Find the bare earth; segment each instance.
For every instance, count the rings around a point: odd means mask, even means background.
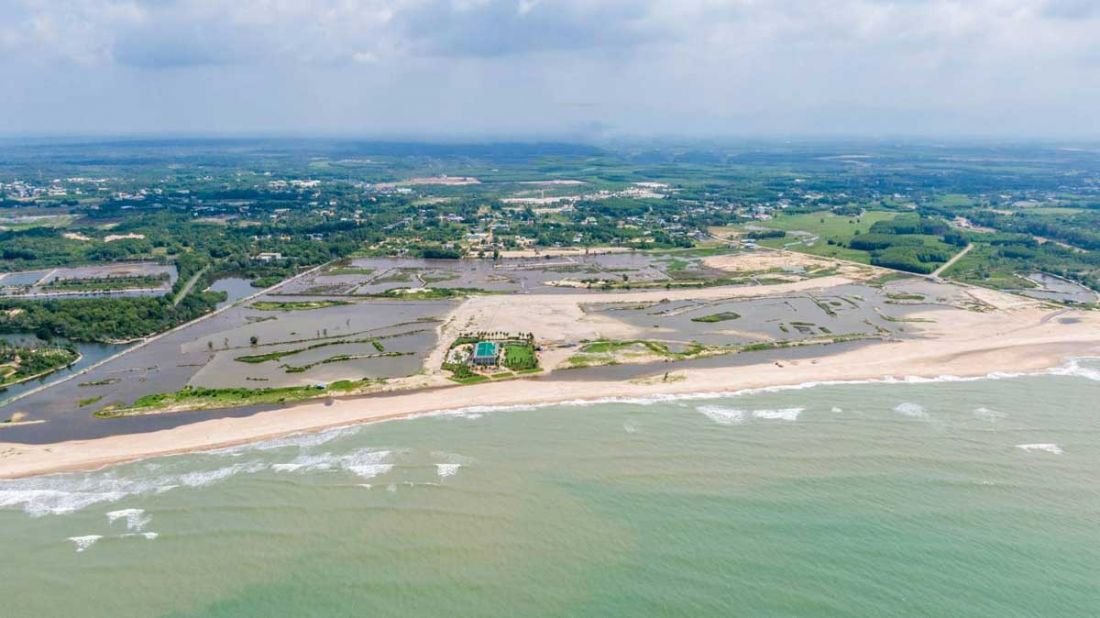
[[[147,457],[228,446],[290,434],[469,407],[544,404],[566,401],[732,391],[812,382],[869,380],[893,377],[981,376],[996,372],[1035,372],[1055,367],[1074,357],[1100,356],[1100,312],[1053,309],[1043,304],[989,290],[969,289],[968,294],[995,310],[940,309],[909,317],[928,319],[908,325],[917,336],[830,354],[823,348],[820,356],[776,363],[676,371],[675,380],[639,379],[628,381],[511,381],[435,389],[370,398],[306,403],[242,418],[215,419],[152,433],[46,445],[0,444],[0,479],[96,467]],[[456,308],[442,328],[444,343],[460,331],[481,329],[532,332],[550,348],[542,357],[545,366],[553,367],[571,353],[570,343],[585,339],[634,336],[630,325],[581,311],[581,303],[625,302],[753,296],[765,293],[761,287],[747,287],[595,294],[529,295],[474,297]],[[767,294],[783,294],[850,283],[852,278],[837,276],[765,287]],[[438,367],[446,348],[442,342],[427,360],[427,367]],[[424,382],[443,383],[441,375],[420,376]],[[654,374],[664,373],[655,365]]]

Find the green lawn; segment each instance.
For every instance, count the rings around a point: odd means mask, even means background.
[[[871,252],[843,247],[858,234],[866,234],[876,222],[894,220],[900,213],[879,211],[869,211],[858,217],[844,216],[825,211],[807,214],[781,215],[772,220],[753,223],[752,226],[788,231],[786,238],[761,239],[758,244],[765,247],[780,249],[785,248],[793,251],[867,264],[871,262]],[[947,245],[937,236],[925,235],[909,235],[923,240],[926,245],[946,250],[953,253],[957,250]],[[816,239],[807,238],[805,242],[799,242],[801,235],[794,232],[800,232],[813,235]],[[830,239],[837,244],[829,244]]]
[[[517,370],[529,370],[537,367],[537,359],[533,345],[528,344],[519,344],[509,343],[504,345],[504,360],[503,364],[510,369]]]
[[[786,248],[800,252],[864,263],[870,263],[870,257],[867,252],[851,249],[837,245],[830,245],[827,241],[832,240],[838,243],[847,243],[857,234],[867,233],[875,222],[894,219],[898,213],[877,211],[866,212],[860,217],[841,216],[825,211],[815,213],[791,215],[783,215],[771,220],[752,224],[753,226],[786,231],[789,235],[784,238],[765,239],[758,242],[761,246],[773,248]],[[804,232],[818,237],[812,244],[798,243],[799,237],[792,232]]]

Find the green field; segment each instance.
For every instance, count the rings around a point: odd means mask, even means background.
[[[759,240],[759,245],[771,248],[784,248],[800,252],[864,263],[870,263],[870,255],[866,252],[847,248],[838,244],[830,245],[829,240],[845,244],[858,234],[867,233],[872,225],[879,221],[892,220],[899,213],[876,211],[865,212],[861,217],[840,216],[830,212],[823,211],[815,213],[780,216],[771,220],[752,224],[753,226],[789,232],[787,237]],[[816,238],[808,238],[801,242],[796,232],[809,234]]]
[[[865,240],[876,235],[881,236],[874,227],[876,223],[893,221],[899,217],[899,212],[869,211],[858,217],[838,215],[830,212],[821,211],[807,214],[781,215],[772,220],[743,227],[743,231],[751,232],[755,227],[786,231],[786,237],[761,239],[757,244],[770,248],[783,249],[866,264],[876,264],[888,267],[909,270],[877,258],[880,252],[850,247],[862,235]],[[904,234],[904,242],[915,244],[918,249],[906,249],[910,251],[920,250],[936,252],[946,257],[957,252],[958,248],[947,244],[940,236],[929,234]],[[926,268],[931,272],[934,262]],[[901,240],[902,234],[895,237]],[[904,215],[911,218],[916,215]]]
[[[508,368],[514,370],[529,370],[537,367],[537,359],[533,345],[529,344],[507,343],[504,347],[504,360],[503,364]]]

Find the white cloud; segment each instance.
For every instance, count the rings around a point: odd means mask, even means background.
[[[151,100],[147,83],[177,94],[159,104],[197,107],[190,99],[201,94],[208,124],[243,130],[350,129],[440,130],[458,125],[477,132],[505,126],[510,130],[557,131],[599,125],[630,132],[876,132],[880,131],[1042,133],[1100,132],[1100,2],[1089,0],[448,0],[6,0],[0,19],[0,69],[55,84],[72,82],[91,110]],[[50,125],[45,114],[65,115],[71,109],[49,100],[44,88],[30,87],[0,105],[0,130]],[[231,89],[243,76],[268,76],[254,86],[268,107],[236,109],[240,95]],[[231,93],[221,107],[207,100],[211,87]],[[120,130],[143,116],[131,110],[118,119]],[[196,118],[185,128],[204,124],[193,108],[174,114]],[[145,120],[148,130],[167,120],[153,115]]]

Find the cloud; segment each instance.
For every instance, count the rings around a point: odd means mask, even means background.
[[[898,132],[1100,133],[1100,2],[1089,0],[572,0],[0,0],[0,68],[28,85],[0,102],[0,131],[16,128],[97,126],[139,130],[174,129],[383,131],[562,132],[713,133]],[[58,88],[79,94],[64,102],[50,99]],[[96,111],[112,122],[79,120]]]

